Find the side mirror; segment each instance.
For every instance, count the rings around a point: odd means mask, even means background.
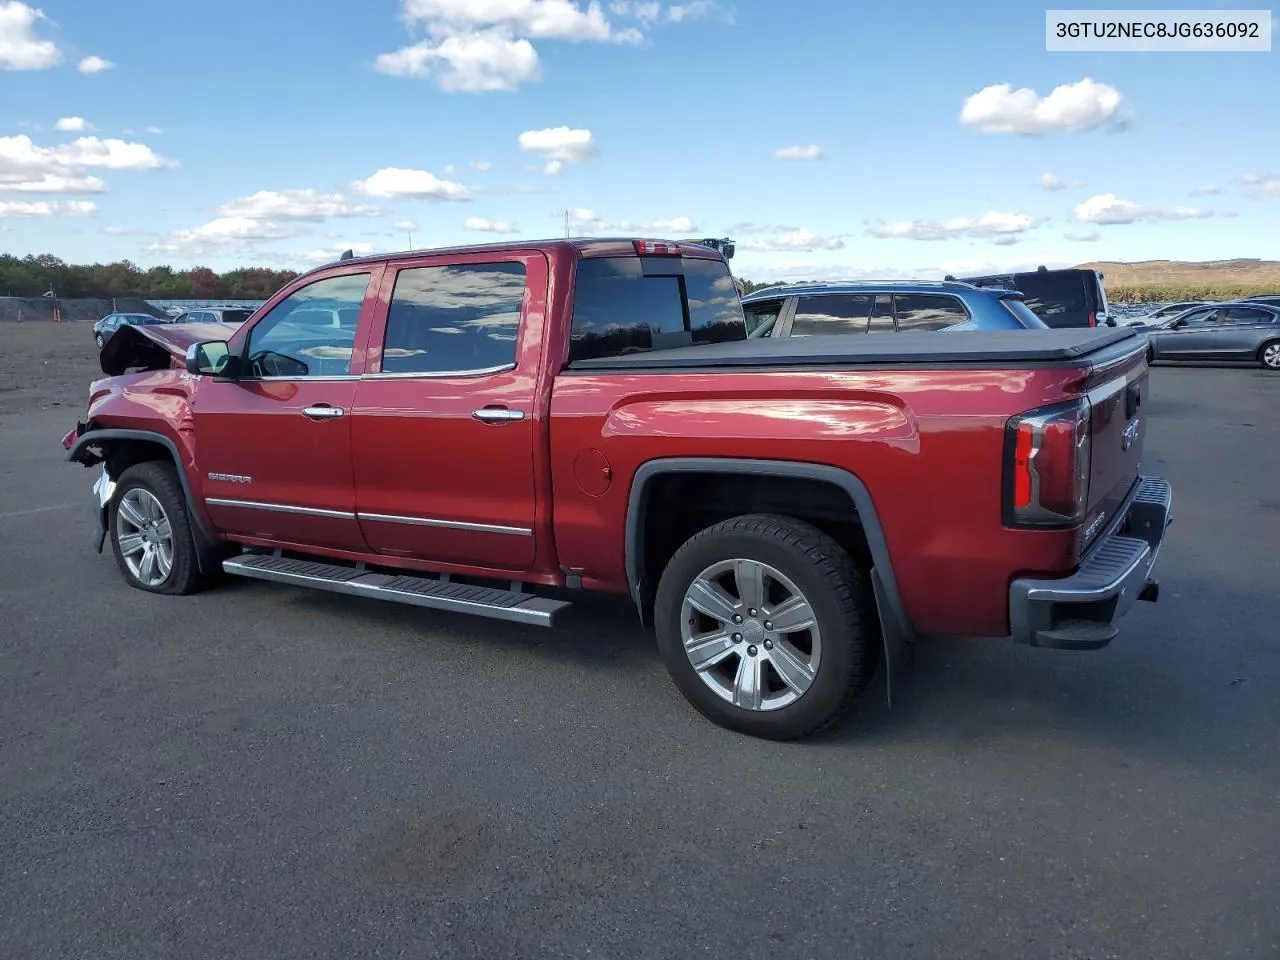
[[[190,345],[186,351],[185,362],[187,371],[192,374],[219,377],[225,379],[232,379],[236,378],[239,357],[231,355],[228,344],[224,341],[204,341]]]

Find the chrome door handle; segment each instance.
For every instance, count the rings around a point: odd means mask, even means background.
[[[343,416],[345,412],[344,408],[325,405],[308,406],[302,410],[303,415],[314,420],[335,419]]]
[[[488,423],[498,423],[518,421],[523,420],[525,415],[523,411],[497,407],[485,407],[472,412],[475,419]]]

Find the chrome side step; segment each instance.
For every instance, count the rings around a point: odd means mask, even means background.
[[[355,567],[262,554],[244,554],[223,562],[223,570],[229,574],[333,592],[546,627],[552,626],[556,615],[570,607],[572,603],[504,589],[472,586],[425,577],[376,573]]]

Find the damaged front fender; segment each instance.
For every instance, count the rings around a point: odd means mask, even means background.
[[[117,376],[132,370],[154,370],[175,367],[184,368],[187,349],[194,344],[206,341],[226,341],[240,328],[229,324],[192,323],[188,324],[161,324],[138,326],[122,326],[106,343],[99,355],[100,368],[109,376]]]

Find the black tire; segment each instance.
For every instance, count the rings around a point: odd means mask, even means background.
[[[834,539],[808,523],[777,515],[755,514],[729,519],[701,531],[677,550],[661,576],[655,604],[655,629],[659,650],[672,680],[695,708],[707,718],[728,729],[771,740],[790,740],[814,733],[839,719],[871,680],[883,645],[869,577],[857,568],[851,557]],[[821,657],[809,688],[792,703],[768,711],[742,708],[721,697],[700,677],[686,653],[682,633],[682,613],[686,592],[701,573],[719,562],[745,559],[767,564],[796,584],[811,608],[821,636]]]
[[[100,351],[105,345],[105,341],[101,334],[97,334],[95,337],[95,343]]]
[[[1259,349],[1257,356],[1258,361],[1263,368],[1270,371],[1280,371],[1280,354],[1277,354],[1275,363],[1268,362],[1267,355],[1269,349],[1280,348],[1280,340],[1272,340],[1263,344]]]
[[[1154,363],[1156,359],[1154,348],[1148,345],[1147,352],[1147,362],[1149,366]]]
[[[135,465],[125,470],[119,479],[108,510],[108,535],[116,562],[127,583],[137,589],[160,594],[183,595],[195,592],[203,585],[184,492],[173,465],[162,461],[150,461]],[[120,505],[125,496],[132,490],[144,490],[157,500],[171,528],[172,560],[170,571],[160,583],[149,584],[140,579],[131,569],[122,552],[120,541]]]

